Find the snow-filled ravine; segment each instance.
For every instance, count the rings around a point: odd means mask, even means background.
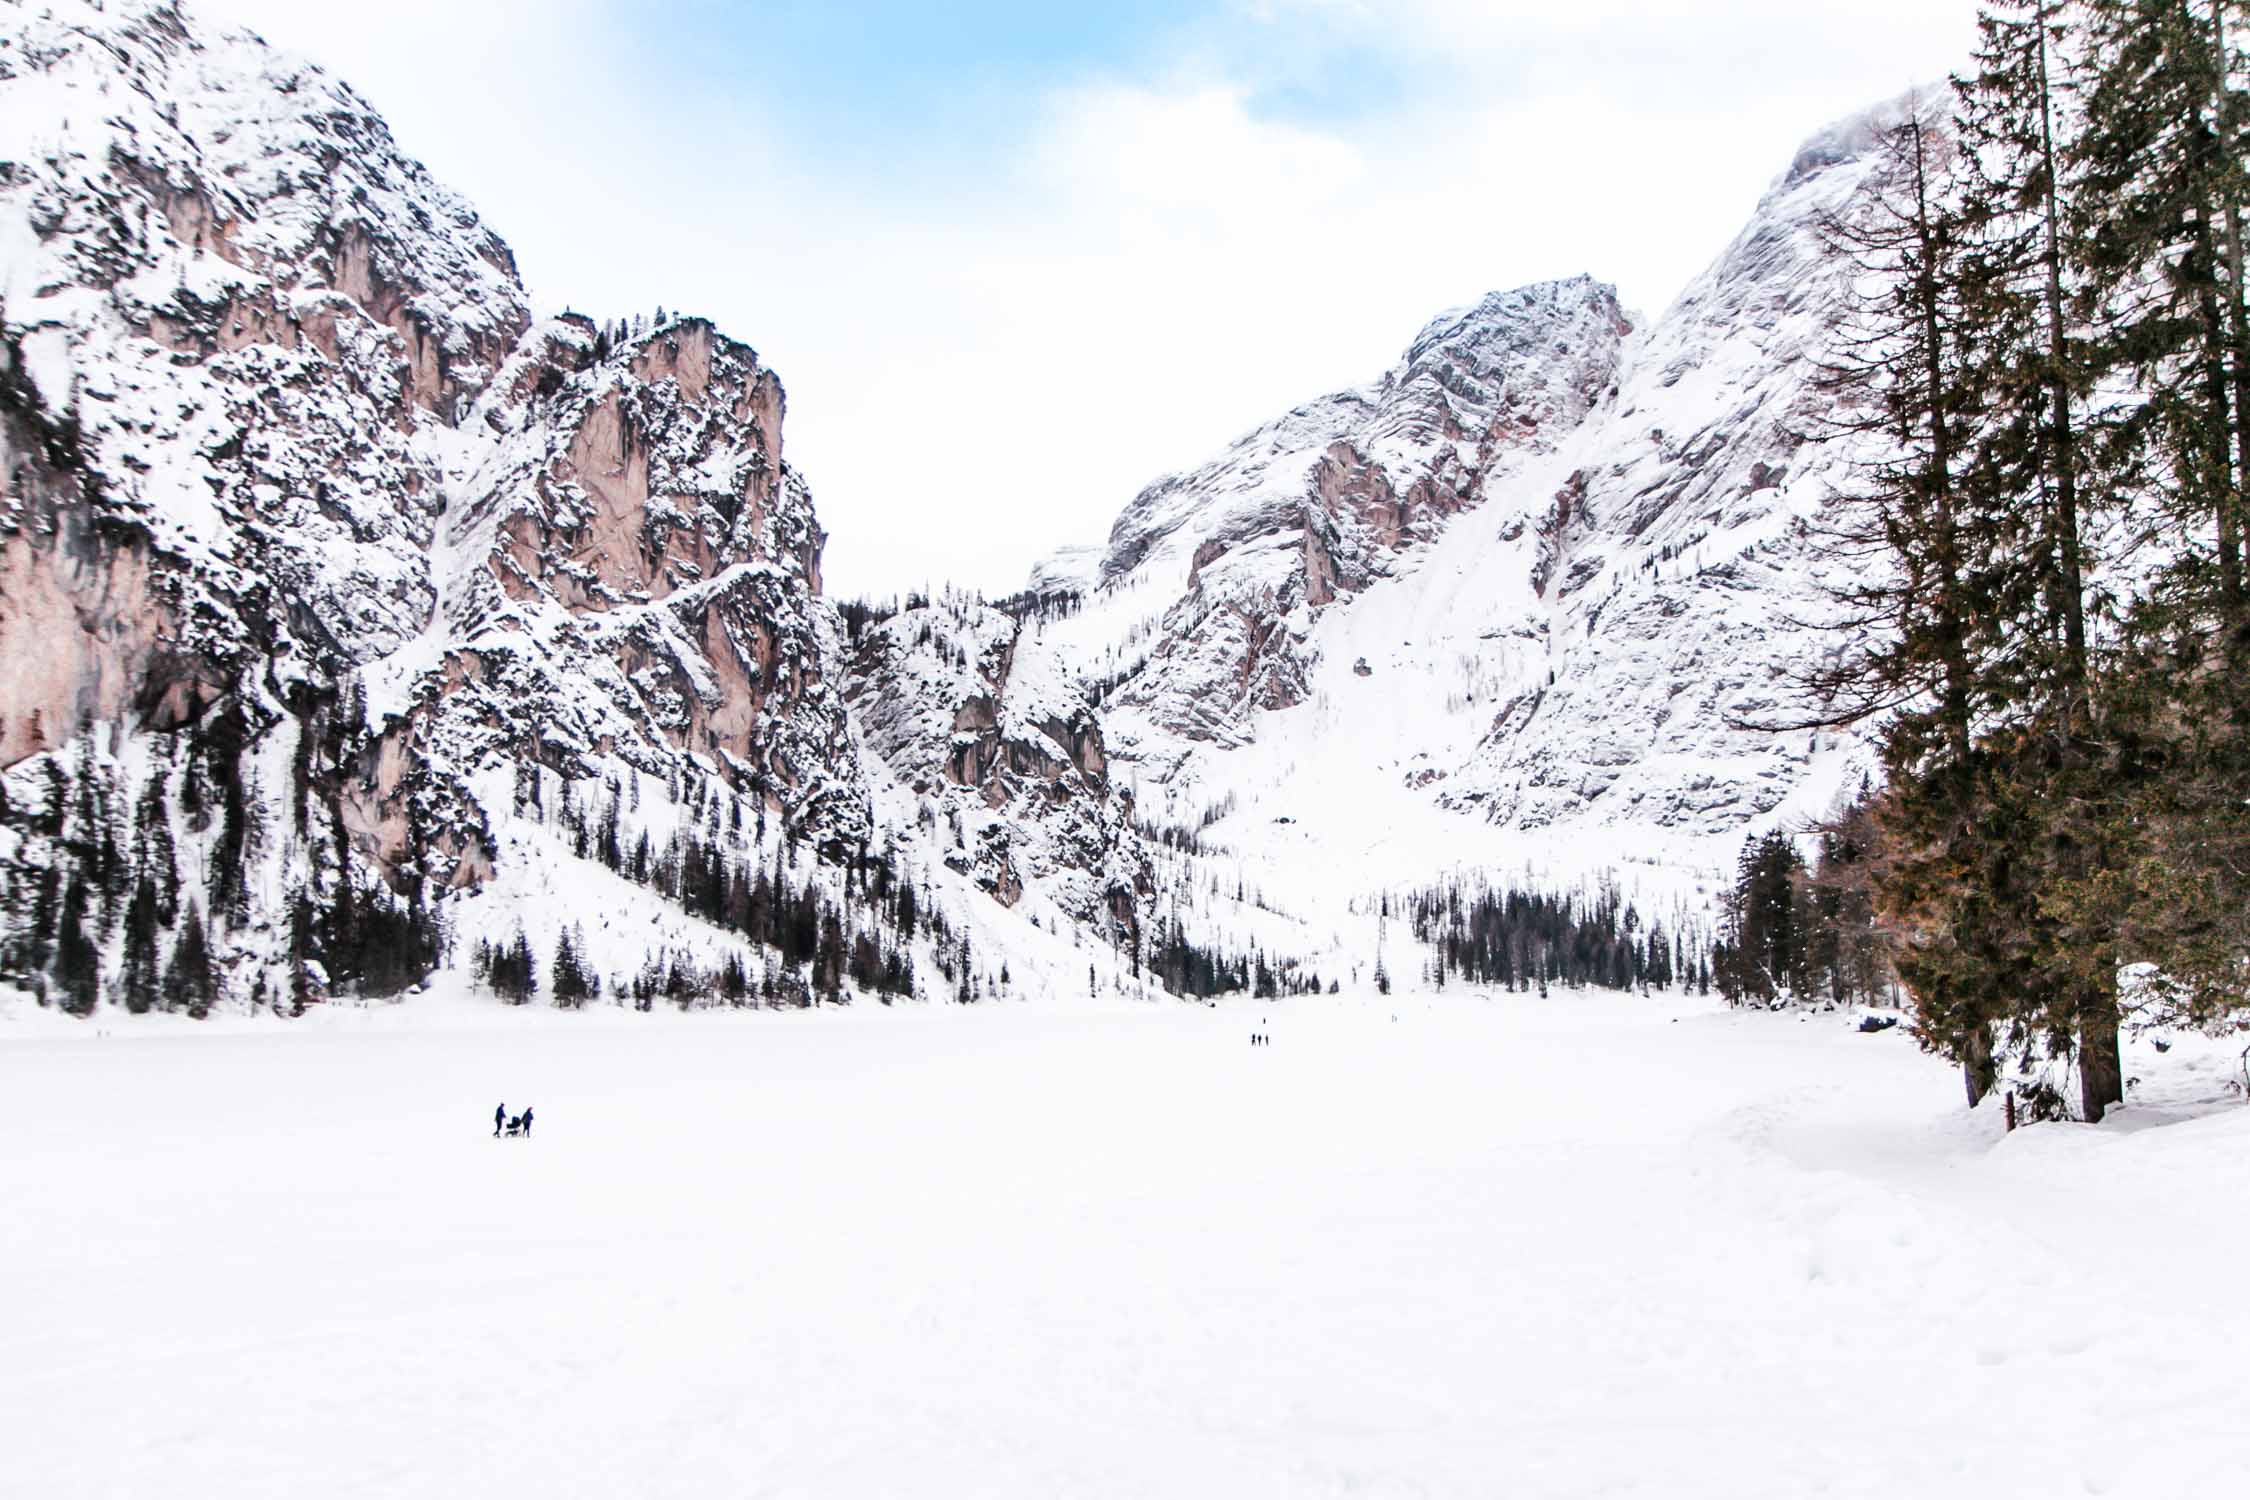
[[[1898,1034],[1857,1035],[1842,1017],[1746,1015],[1620,995],[1490,996],[1098,1009],[1054,1004],[776,1015],[509,1012],[463,1000],[280,1021],[70,1023],[19,1009],[0,1016],[0,1490],[50,1497],[665,1496],[1784,1497],[2203,1496],[2236,1493],[2250,1453],[2249,1315],[2239,1261],[2250,1221],[2250,1112],[2227,1102],[2228,1056],[2192,1044],[2133,1056],[2144,1102],[2102,1127],[2039,1126],[2002,1139],[1996,1110],[1962,1111],[1955,1077]],[[490,1137],[499,1102],[537,1107],[531,1139]]]

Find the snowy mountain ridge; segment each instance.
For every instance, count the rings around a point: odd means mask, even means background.
[[[1605,392],[1629,326],[1611,288],[1582,277],[1502,294],[1433,320],[1381,380],[1309,403],[1246,435],[1205,468],[1150,484],[1117,518],[1099,566],[1101,583],[1112,589],[1144,583],[1183,591],[1152,656],[1109,700],[1182,740],[1239,743],[1251,712],[1292,707],[1306,696],[1305,634],[1313,612],[1387,577],[1402,550],[1435,539],[1451,516],[1480,503],[1484,490],[1574,428]]]

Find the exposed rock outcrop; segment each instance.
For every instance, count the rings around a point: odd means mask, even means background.
[[[1131,795],[1112,784],[1102,726],[1087,693],[1037,629],[992,606],[963,599],[903,611],[868,626],[853,656],[848,698],[869,747],[920,800],[921,816],[951,861],[1006,905],[1015,906],[1027,888],[1036,888],[1067,916],[1129,946],[1138,930],[1137,903],[1150,893],[1150,874],[1133,829]]]

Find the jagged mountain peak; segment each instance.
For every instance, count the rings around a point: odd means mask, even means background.
[[[823,534],[805,480],[784,458],[785,391],[754,349],[701,318],[533,318],[507,246],[399,146],[363,98],[323,72],[170,3],[0,5],[0,129],[32,147],[0,167],[0,981],[45,986],[58,912],[94,888],[107,922],[126,885],[145,880],[141,950],[206,932],[217,978],[193,1004],[303,1004],[330,984],[411,983],[444,925],[522,955],[516,985],[589,962],[605,980],[692,1001],[705,983],[779,1003],[840,989],[848,942],[854,983],[913,991],[916,956],[968,995],[995,981],[969,972],[968,937],[1016,906],[1030,935],[1000,946],[1029,983],[1044,943],[1074,989],[1096,968],[1129,969],[1148,879],[1086,689],[1009,616],[978,605],[925,638],[930,609],[862,636],[822,594]],[[85,1007],[117,963],[99,957],[71,982]],[[869,910],[868,883],[903,895],[887,930]],[[1079,924],[1098,931],[1105,953],[1080,952]],[[981,675],[923,669],[974,656]],[[135,847],[115,849],[129,808]]]
[[[1303,647],[1316,612],[1393,574],[1411,551],[1439,535],[1451,517],[1481,505],[1490,486],[1566,438],[1612,390],[1632,324],[1606,283],[1583,275],[1494,293],[1428,322],[1389,372],[1365,385],[1324,396],[1246,434],[1203,468],[1159,479],[1141,492],[1114,523],[1098,573],[1107,591],[1169,599],[1154,650],[1136,663],[1105,665],[1114,710],[1162,735],[1235,744],[1244,737],[1250,714],[1302,701],[1309,663]],[[1064,554],[1036,577],[1082,574],[1083,562]]]
[[[1787,169],[1774,181],[1766,196],[1769,201],[1814,175],[1860,159],[1873,149],[1882,135],[1916,114],[1939,129],[1949,127],[1952,92],[1950,84],[1939,82],[1915,85],[1897,95],[1843,117],[1814,132],[1800,146]]]
[[[50,0],[0,17],[0,60],[10,138],[31,144],[18,160],[39,188],[24,218],[37,246],[11,245],[1,294],[18,324],[67,319],[71,302],[100,293],[166,317],[156,336],[256,339],[259,324],[316,317],[322,294],[347,298],[407,342],[406,391],[414,409],[448,421],[530,320],[512,252],[467,203],[399,149],[381,115],[347,83],[243,30],[216,28],[166,0]]]
[[[1536,337],[1551,324],[1568,322],[1585,312],[1631,324],[1618,301],[1615,287],[1585,272],[1574,276],[1531,283],[1511,289],[1491,291],[1473,303],[1446,310],[1429,320],[1410,342],[1398,369],[1411,369],[1440,347],[1509,338]]]

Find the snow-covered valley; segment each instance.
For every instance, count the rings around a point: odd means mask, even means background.
[[[2071,936],[2026,859],[1968,862],[1971,820],[1882,823],[1883,722],[1835,723],[1808,670],[1866,645],[1837,623],[1857,569],[1834,530],[1891,433],[1839,428],[1830,361],[1865,280],[1837,226],[1882,219],[1899,133],[1950,129],[1941,94],[1915,90],[1786,146],[1742,230],[1668,308],[1635,312],[1591,273],[1495,292],[1425,322],[1386,372],[1266,420],[1201,465],[1157,478],[1002,599],[937,579],[902,597],[836,597],[778,371],[703,316],[542,314],[499,234],[421,166],[350,83],[166,0],[14,0],[0,18],[0,925],[0,1497],[274,1496],[1579,1497],[1752,1500],[2233,1494],[2250,1459],[2239,1250],[2250,1230],[2250,1065],[2236,949],[2229,1011],[2176,1001],[2171,968]],[[2075,962],[2045,970],[1906,899],[1897,828],[1965,860],[1946,880]],[[2091,1022],[2080,967],[2122,994],[2122,1087],[2054,1125]],[[929,461],[974,471],[1013,435],[957,392],[963,439]],[[2091,882],[2070,823],[2020,846]],[[2007,986],[1960,983],[1930,956],[1977,955]],[[530,1138],[496,1138],[500,1104],[538,1112]]]
[[[460,996],[306,1018],[83,1024],[18,1010],[0,1043],[0,1261],[16,1291],[0,1342],[8,1491],[35,1496],[843,1495],[1772,1497],[2213,1496],[2233,1492],[2250,1440],[2238,1369],[2250,1315],[2227,1291],[2250,1214],[2250,1113],[2221,1107],[2230,1060],[2214,1050],[2135,1053],[2136,1103],[2102,1127],[2038,1126],[2001,1139],[1996,1110],[1962,1111],[1957,1076],[1897,1034],[1859,1035],[1844,1015],[1764,1015],[1590,992],[1539,999],[1456,990],[1438,999],[1348,995],[1257,1007],[1046,1003],[771,1015],[508,1011]],[[492,1140],[491,1108],[537,1108],[530,1140]]]

